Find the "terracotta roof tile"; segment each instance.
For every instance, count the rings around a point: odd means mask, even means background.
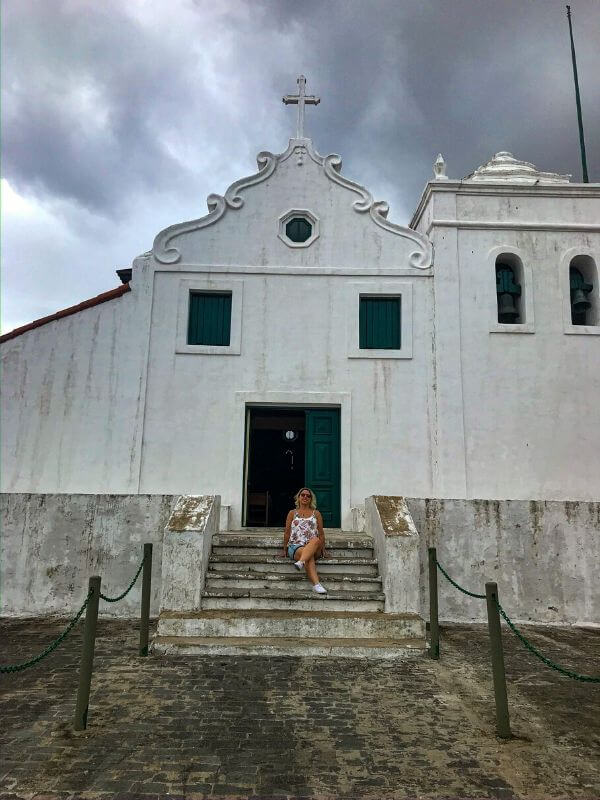
[[[42,326],[48,323],[77,313],[84,310],[119,297],[131,290],[128,282],[121,286],[98,295],[90,299],[84,301],[78,304],[56,312],[48,316],[33,321],[23,326],[17,328],[1,336],[0,337],[0,343],[7,341],[29,331]]]

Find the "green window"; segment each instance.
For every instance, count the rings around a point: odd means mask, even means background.
[[[298,243],[302,243],[308,240],[312,234],[312,225],[308,220],[302,217],[294,217],[285,225],[285,231],[288,238],[293,242]]]
[[[205,345],[230,346],[232,293],[218,293],[208,292],[204,293],[192,292],[190,295],[187,343],[191,345]]]
[[[359,316],[359,349],[401,349],[401,296],[395,297],[360,297]]]

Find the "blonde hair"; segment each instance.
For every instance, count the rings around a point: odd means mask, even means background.
[[[314,493],[310,488],[306,487],[301,487],[298,491],[294,497],[295,505],[296,508],[299,508],[299,499],[301,492],[306,491],[310,492],[311,498],[310,504],[310,508],[314,510],[317,508],[317,502],[316,497]]]

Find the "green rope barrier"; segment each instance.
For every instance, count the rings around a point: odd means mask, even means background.
[[[466,595],[474,598],[481,599],[486,599],[486,594],[477,594],[469,591],[465,589],[455,582],[447,573],[437,560],[436,558],[435,562],[437,566],[450,583]]]
[[[600,683],[600,677],[589,676],[580,674],[562,667],[540,653],[525,637],[516,627],[506,613],[497,599],[495,601],[500,613],[510,628],[530,652],[538,658],[545,664],[551,668],[568,677],[583,682]]]
[[[125,591],[121,594],[117,596],[112,598],[100,593],[100,598],[108,602],[115,602],[119,601],[125,597],[133,587],[139,576],[144,564],[145,558],[142,558],[140,565],[133,579]]]
[[[498,600],[494,598],[496,604],[500,613],[510,628],[530,652],[551,668],[568,677],[583,682],[600,683],[600,677],[582,675],[573,671],[565,669],[540,653],[525,637],[516,627],[504,610]],[[487,599],[485,594],[479,594],[468,591],[455,582],[448,574],[436,559],[434,559],[437,566],[450,583],[466,595],[479,599]]]
[[[56,639],[41,653],[28,661],[12,665],[0,665],[0,673],[12,673],[24,670],[38,663],[44,658],[54,651],[68,635],[83,613],[94,591],[90,591],[87,596],[83,604],[76,615],[71,621],[67,627],[60,636]]]

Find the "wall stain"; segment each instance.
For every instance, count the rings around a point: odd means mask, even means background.
[[[600,530],[600,502],[590,502],[587,504],[588,508],[588,514],[590,522],[599,532]]]
[[[412,519],[407,507],[402,497],[386,496],[375,495],[374,500],[385,532],[390,533],[410,533]]]
[[[578,516],[579,510],[580,505],[578,501],[565,501],[564,504],[565,514],[568,522],[571,523]]]
[[[529,502],[530,527],[532,531],[533,544],[536,547],[543,534],[543,528],[542,524],[545,504],[541,501],[535,501],[533,500]]]
[[[210,513],[214,505],[214,496],[191,496],[183,496],[179,498],[169,520],[168,525],[169,530],[181,532],[188,530],[203,530]]]

